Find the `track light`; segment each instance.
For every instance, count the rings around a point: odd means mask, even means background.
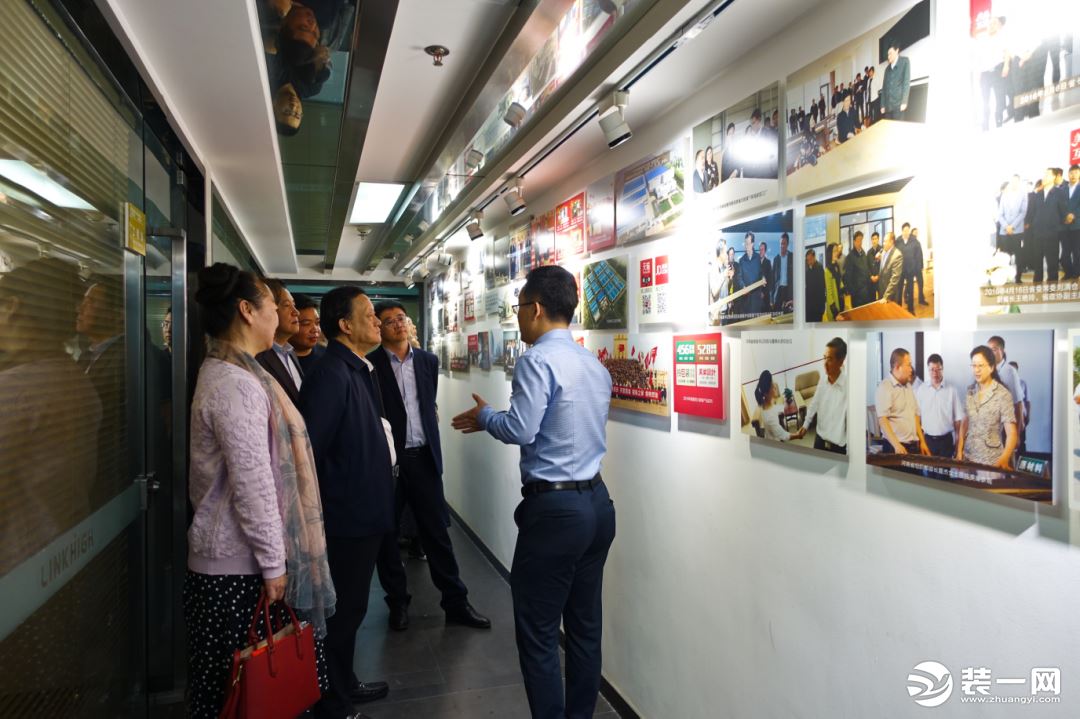
[[[465,164],[468,170],[474,170],[478,169],[484,158],[484,154],[480,151],[474,148],[470,148],[465,155]]]
[[[524,122],[526,115],[526,108],[516,102],[512,102],[503,117],[504,121],[511,126],[516,129]]]
[[[477,210],[470,213],[471,220],[465,227],[466,230],[471,240],[477,240],[484,236],[480,224],[483,215],[482,211]]]
[[[525,211],[526,205],[522,196],[522,182],[520,178],[515,178],[512,184],[507,189],[503,197],[505,203],[511,216],[516,216]]]
[[[430,226],[428,222],[424,220],[419,220],[418,226],[421,232],[425,232]]]
[[[620,10],[624,3],[624,0],[597,0],[597,4],[602,11],[611,15],[616,15]]]
[[[433,273],[442,272],[452,264],[453,260],[453,256],[448,253],[434,253],[427,258],[425,265],[426,269]]]
[[[601,103],[599,110],[599,122],[609,148],[614,148],[632,138],[632,132],[625,120],[624,113],[629,101],[629,92],[621,91],[615,91]]]

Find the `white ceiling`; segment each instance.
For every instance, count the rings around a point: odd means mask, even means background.
[[[218,191],[257,260],[268,273],[292,273],[297,269],[272,111],[255,2],[251,0],[98,0],[98,5],[140,69],[185,145]]]

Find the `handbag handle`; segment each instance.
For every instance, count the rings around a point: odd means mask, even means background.
[[[254,646],[259,642],[256,630],[261,613],[264,619],[266,630],[266,639],[268,647],[270,671],[272,676],[276,676],[276,672],[273,667],[273,653],[275,649],[274,633],[282,628],[281,623],[276,629],[270,618],[270,607],[272,603],[268,599],[264,588],[260,593],[255,609],[252,621],[249,627],[248,636],[249,645]],[[298,637],[301,632],[300,622],[294,610],[282,599],[280,603],[285,609]],[[303,648],[301,642],[296,642],[298,658],[303,659]]]

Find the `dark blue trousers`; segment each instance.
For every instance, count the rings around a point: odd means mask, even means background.
[[[615,532],[615,510],[605,485],[601,482],[591,489],[547,492],[525,497],[514,512],[519,534],[510,572],[519,659],[533,719],[586,719],[594,714],[601,676],[602,590],[603,569]],[[560,619],[566,634],[566,688],[564,697],[558,650]]]

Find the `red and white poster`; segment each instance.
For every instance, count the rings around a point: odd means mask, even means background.
[[[1069,155],[1069,165],[1080,164],[1080,129],[1076,129],[1071,132]]]
[[[469,363],[468,361],[469,366],[480,367],[480,351],[479,336],[476,334],[469,334],[467,337],[467,348]]]
[[[575,257],[583,255],[585,251],[585,193],[581,192],[556,207],[555,241],[557,252],[557,258],[560,262],[570,257]]]
[[[722,337],[720,333],[677,335],[673,339],[675,368],[674,407],[677,413],[721,419],[726,417],[723,388],[722,361]]]
[[[639,260],[639,290],[638,311],[640,323],[650,323],[670,321],[669,286],[669,261],[667,255],[652,257],[644,257]]]
[[[476,320],[476,309],[475,294],[471,289],[464,292],[464,321],[468,322],[472,322]]]
[[[668,387],[671,363],[666,336],[658,333],[629,335],[622,333],[611,335],[590,332],[583,345],[595,354],[609,372],[612,379],[611,406],[632,411],[663,416],[670,416],[669,391]]]

